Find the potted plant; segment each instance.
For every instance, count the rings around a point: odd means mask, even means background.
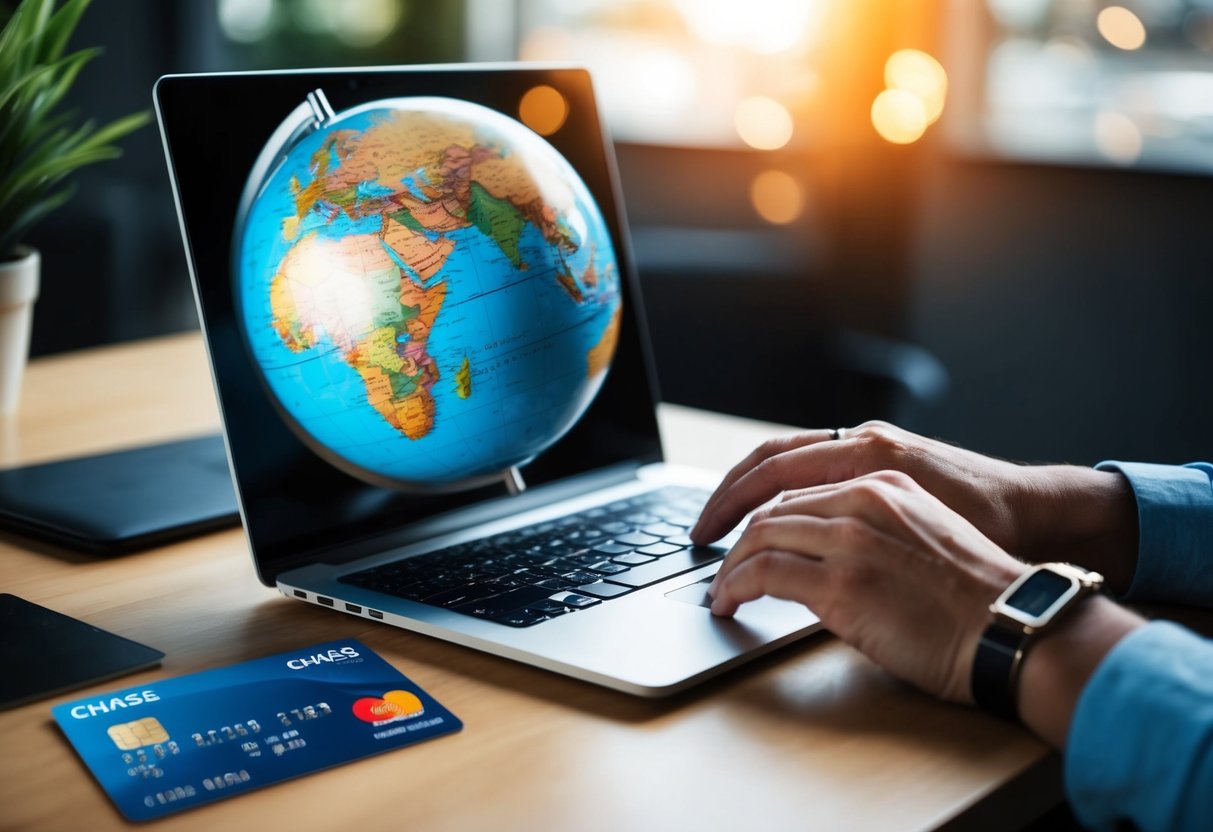
[[[40,254],[22,242],[31,227],[69,199],[74,188],[66,178],[80,166],[116,157],[122,153],[113,142],[149,121],[147,112],[136,113],[99,128],[93,121],[80,122],[71,111],[64,112],[60,105],[79,73],[101,50],[94,48],[65,54],[67,44],[90,0],[69,0],[60,6],[58,0],[21,0],[0,31],[0,417],[16,409],[24,367],[27,362],[33,302],[38,292]]]

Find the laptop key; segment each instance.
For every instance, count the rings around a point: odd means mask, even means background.
[[[618,564],[606,561],[588,566],[588,571],[601,575],[612,575],[626,571],[629,567],[623,564]]]
[[[575,609],[583,609],[601,603],[600,600],[583,595],[568,592],[560,596],[554,596],[559,600],[566,605]]]
[[[625,544],[631,546],[647,546],[659,542],[661,538],[639,532],[632,532],[625,534],[619,535],[614,538],[614,542],[618,544]]]
[[[591,583],[598,580],[599,576],[588,571],[577,570],[564,575],[561,577],[579,584],[584,583]]]
[[[652,556],[639,554],[634,552],[620,555],[613,558],[613,562],[630,566],[637,566],[649,563],[657,559]]]
[[[634,587],[623,586],[618,584],[608,583],[603,581],[599,581],[594,583],[580,586],[576,588],[575,592],[585,595],[605,599],[612,598],[633,591]]]
[[[622,574],[606,577],[608,581],[635,588],[647,586],[668,578],[720,560],[727,554],[727,550],[717,547],[695,547],[665,557],[648,564],[637,566]]]
[[[592,551],[598,553],[606,555],[618,555],[633,551],[635,547],[612,542],[608,542],[594,546]]]
[[[526,609],[526,611],[548,616],[557,616],[569,612],[570,608],[563,604],[546,598],[545,600],[531,604]]]
[[[686,547],[666,542],[661,542],[636,550],[638,554],[649,555],[659,557],[663,557],[674,553],[680,551]]]
[[[534,612],[528,609],[524,609],[493,618],[493,620],[499,623],[514,627],[527,627],[541,622],[547,620],[548,616],[538,612]]]
[[[666,538],[679,535],[684,535],[687,530],[683,527],[666,523],[656,523],[642,527],[640,531],[657,537]]]

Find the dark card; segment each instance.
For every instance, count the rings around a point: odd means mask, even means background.
[[[158,664],[164,653],[9,594],[0,594],[0,666],[5,669],[0,675],[0,711]]]

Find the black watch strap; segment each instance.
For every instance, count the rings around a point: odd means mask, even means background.
[[[1013,632],[997,623],[991,623],[982,634],[974,657],[971,674],[971,689],[976,704],[984,710],[1015,721],[1018,717],[1014,690],[1025,637],[1022,633]]]

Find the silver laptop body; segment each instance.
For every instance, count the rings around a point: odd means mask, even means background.
[[[468,603],[452,608],[406,598],[365,577],[432,567],[435,552],[495,550],[483,541],[514,540],[520,533],[561,528],[569,516],[634,517],[637,533],[664,524],[669,541],[685,537],[664,522],[647,525],[648,494],[663,489],[681,503],[684,527],[696,501],[706,496],[718,478],[660,462],[649,346],[616,185],[614,165],[584,69],[498,65],[165,76],[157,83],[154,97],[225,432],[236,493],[258,576],[286,596],[355,616],[379,621],[640,696],[668,695],[819,629],[819,620],[801,605],[765,598],[743,606],[734,619],[714,618],[705,605],[705,583],[714,575],[730,538],[711,550],[679,546],[676,552],[623,564],[619,575],[582,575],[580,587],[554,588],[545,603],[527,605],[531,618],[524,627],[470,614]],[[240,234],[236,217],[246,208],[250,171],[266,165],[267,140],[289,126],[289,116],[342,111],[380,100],[425,96],[467,101],[518,117],[517,104],[532,89],[555,89],[568,107],[567,119],[548,139],[584,180],[609,224],[624,292],[624,317],[614,360],[601,390],[573,429],[503,481],[465,483],[454,488],[384,488],[385,484],[334,465],[321,447],[301,439],[255,369],[246,337],[240,334],[232,240]],[[597,551],[593,546],[569,542],[569,553]],[[545,619],[531,608],[564,610]]]

